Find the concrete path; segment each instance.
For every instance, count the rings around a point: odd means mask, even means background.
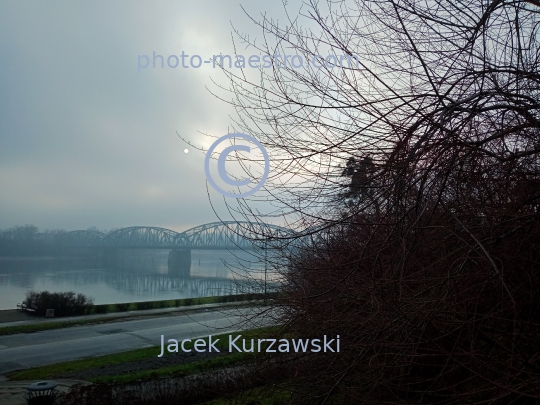
[[[258,309],[239,307],[224,309],[209,309],[194,313],[180,313],[176,316],[167,315],[143,319],[126,319],[111,323],[95,324],[24,334],[0,336],[0,375],[13,371],[38,366],[127,351],[135,349],[160,345],[162,334],[167,339],[182,339],[199,337],[262,326],[270,323],[253,316]]]

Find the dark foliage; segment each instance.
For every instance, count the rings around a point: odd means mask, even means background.
[[[47,291],[38,292],[34,291],[30,291],[26,293],[26,298],[23,302],[29,309],[35,309],[35,313],[38,315],[45,315],[47,309],[54,309],[54,313],[55,317],[62,316],[82,315],[87,313],[93,304],[93,300],[81,293],[69,292],[56,292],[52,293]]]
[[[354,225],[344,230],[324,249],[319,248],[297,259],[288,278],[288,294],[283,302],[289,331],[302,336],[340,335],[342,351],[331,358],[312,356],[311,369],[304,370],[298,398],[307,403],[322,402],[330,393],[342,403],[351,403],[357,397],[364,403],[499,403],[536,403],[540,395],[540,305],[536,297],[540,287],[540,220],[538,216],[495,222],[494,218],[471,218],[456,225],[453,215],[433,210],[404,223],[404,238],[392,226]]]
[[[274,70],[256,79],[230,71],[232,102],[239,112],[238,131],[256,135],[274,160],[273,175],[265,185],[274,204],[267,218],[285,217],[298,234],[282,251],[290,263],[280,268],[286,289],[279,302],[286,333],[309,338],[340,334],[342,351],[338,354],[306,356],[306,363],[289,359],[289,367],[296,370],[294,403],[379,404],[535,404],[540,402],[540,193],[540,3],[536,1],[464,1],[351,0],[307,3],[303,15],[312,20],[307,28],[292,18],[284,25],[263,16],[258,23],[266,36],[262,44],[241,36],[241,40],[268,55],[297,53],[321,66],[297,70],[273,57]],[[358,66],[328,66],[323,63],[325,55],[359,55]],[[236,210],[257,224],[267,219],[239,204]]]
[[[62,396],[57,402],[58,405],[168,405],[203,403],[208,400],[219,397],[232,399],[246,390],[263,385],[270,380],[278,382],[290,376],[287,371],[284,371],[276,364],[260,370],[255,369],[250,365],[217,370],[189,376],[173,378],[143,381],[135,384],[101,385],[74,385],[67,394]],[[263,395],[260,400],[264,401]]]

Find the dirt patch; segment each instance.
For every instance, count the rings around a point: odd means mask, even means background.
[[[120,375],[149,370],[155,370],[166,367],[185,364],[225,356],[231,353],[222,351],[218,353],[211,353],[205,352],[201,353],[191,352],[189,353],[181,352],[164,356],[160,358],[157,356],[146,360],[132,361],[115,365],[105,366],[58,374],[50,377],[55,378],[85,380],[98,377]]]

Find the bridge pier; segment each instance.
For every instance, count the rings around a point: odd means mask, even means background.
[[[190,277],[191,261],[191,249],[188,248],[184,249],[177,249],[169,251],[168,262],[168,270],[169,274],[176,274],[180,275],[184,277]]]
[[[106,268],[114,268],[118,266],[118,249],[114,248],[105,248],[103,249],[102,260],[103,266]]]

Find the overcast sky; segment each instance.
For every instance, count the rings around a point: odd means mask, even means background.
[[[0,1],[0,229],[32,223],[42,229],[85,229],[91,226],[105,229],[137,225],[161,226],[181,231],[193,226],[218,220],[208,199],[204,167],[204,154],[193,150],[183,153],[187,146],[177,136],[176,131],[196,145],[208,147],[212,142],[198,132],[220,136],[228,133],[230,109],[205,89],[214,80],[223,80],[223,74],[207,65],[194,69],[137,69],[138,54],[198,54],[205,60],[218,53],[233,53],[231,24],[252,36],[261,36],[260,30],[243,12],[238,1],[221,0],[175,1],[20,1]],[[241,3],[250,14],[256,16],[264,12],[278,19],[283,17],[282,2],[250,1]]]

